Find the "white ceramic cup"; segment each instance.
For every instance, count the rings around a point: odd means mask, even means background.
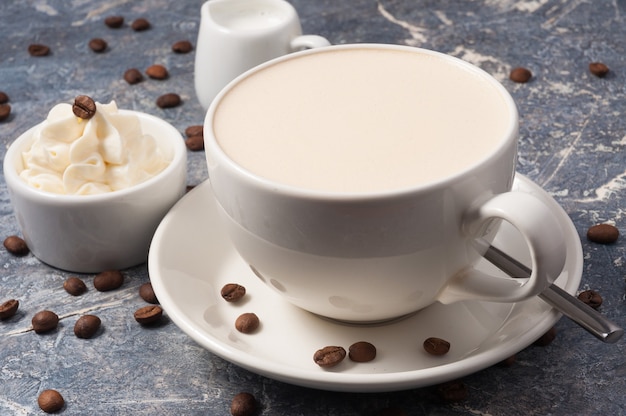
[[[326,46],[330,43],[323,37],[315,35],[303,35],[297,12],[291,4],[283,0],[211,0],[204,3],[201,8],[201,18],[196,48],[194,80],[196,93],[201,105],[206,110],[217,93],[230,81],[247,70],[263,62],[301,49]]]
[[[177,129],[162,119],[143,113],[119,109],[121,115],[135,115],[139,120],[143,133],[154,137],[166,158],[170,161],[165,169],[146,181],[118,191],[92,195],[69,195],[44,192],[29,185],[18,174],[23,170],[22,153],[30,148],[35,136],[36,126],[23,133],[8,148],[4,161],[3,170],[13,208],[24,238],[33,254],[43,262],[60,269],[81,273],[94,273],[114,269],[123,269],[140,264],[146,261],[150,243],[157,226],[168,211],[185,192],[187,151],[181,136]]]
[[[503,86],[481,69],[456,58],[428,50],[402,46],[373,44],[333,46],[290,54],[254,68],[231,82],[216,98],[205,117],[205,148],[212,190],[220,206],[222,219],[237,250],[264,282],[297,306],[325,317],[354,322],[382,321],[409,314],[436,301],[445,303],[473,299],[504,302],[516,302],[538,294],[561,273],[566,257],[563,233],[553,212],[532,194],[511,191],[515,170],[518,135],[518,115],[515,103]],[[502,219],[511,222],[526,239],[532,259],[532,276],[526,281],[490,276],[473,268],[482,255],[472,243],[478,236],[492,240]],[[428,176],[440,167],[447,172]],[[415,174],[402,174],[404,167]],[[483,148],[472,157],[474,149]]]

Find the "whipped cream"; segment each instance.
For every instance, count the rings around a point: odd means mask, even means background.
[[[64,103],[58,104],[51,109],[45,121],[40,124],[35,132],[35,138],[31,148],[22,154],[24,169],[20,175],[28,184],[43,191],[61,194],[88,195],[105,193],[124,189],[147,180],[162,171],[169,163],[162,153],[153,137],[142,132],[139,119],[135,115],[119,113],[116,102],[112,101],[108,104],[96,103],[96,114],[87,121],[74,115],[71,104]]]

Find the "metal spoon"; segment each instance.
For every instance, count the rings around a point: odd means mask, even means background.
[[[576,298],[556,285],[552,284],[537,296],[543,300],[596,337],[602,341],[608,343],[615,343],[623,336],[624,330],[594,309]],[[482,256],[508,275],[512,277],[522,278],[526,278],[530,277],[532,270],[517,260],[497,248],[492,246],[485,240],[481,239],[476,239],[476,245],[486,253]]]

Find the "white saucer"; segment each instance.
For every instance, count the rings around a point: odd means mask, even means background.
[[[166,216],[155,234],[149,254],[149,273],[156,294],[166,312],[176,325],[201,345],[218,356],[258,374],[289,383],[318,389],[359,392],[377,392],[407,389],[436,384],[466,375],[488,367],[524,349],[551,328],[562,315],[538,298],[514,304],[479,302],[463,302],[450,305],[435,304],[404,320],[373,327],[350,326],[322,319],[289,304],[261,282],[240,258],[225,234],[217,218],[216,204],[208,180],[188,193]],[[568,255],[564,271],[557,281],[558,285],[574,295],[582,277],[582,249],[578,235],[569,217],[551,197],[528,179],[518,174],[513,188],[537,195],[552,207],[564,229]],[[339,365],[329,370],[320,369],[312,360],[315,350],[328,345],[340,345],[346,349],[356,341],[369,341],[377,347],[378,354],[375,360],[368,363],[354,363],[347,358]],[[525,244],[514,228],[504,224],[493,245],[525,262],[529,259]],[[253,334],[242,334],[234,329],[235,319],[244,312],[255,312],[261,320],[261,327]],[[221,286],[231,282],[240,283],[247,288],[246,300],[236,304],[225,302],[220,295]],[[422,342],[432,335],[446,339],[452,344],[449,353],[443,356],[431,356],[423,351]],[[500,272],[484,260],[480,268]]]

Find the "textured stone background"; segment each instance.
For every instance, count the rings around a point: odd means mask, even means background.
[[[231,396],[245,389],[254,393],[262,403],[262,415],[374,415],[379,409],[396,405],[412,415],[527,415],[624,414],[626,383],[625,344],[604,345],[565,318],[557,323],[558,336],[550,346],[525,348],[511,368],[489,368],[462,379],[469,388],[469,399],[458,403],[442,403],[432,388],[381,394],[352,394],[317,391],[276,382],[241,369],[202,349],[167,319],[158,328],[146,329],[135,324],[131,313],[145,303],[137,296],[137,287],[148,279],[145,265],[130,269],[123,289],[105,295],[92,290],[82,297],[68,299],[61,286],[68,274],[45,266],[33,257],[16,258],[0,250],[0,300],[19,298],[23,305],[16,317],[0,323],[0,414],[40,414],[35,398],[43,388],[61,389],[68,403],[63,415],[148,414],[210,415],[227,414]],[[581,289],[598,289],[605,298],[600,311],[625,326],[624,242],[602,247],[585,241],[586,228],[598,222],[611,222],[623,230],[626,132],[626,1],[620,0],[474,0],[470,1],[358,0],[294,0],[305,32],[322,34],[334,43],[373,42],[414,45],[449,53],[478,65],[501,81],[518,103],[521,119],[519,170],[538,183],[559,201],[576,225],[584,245],[584,272]],[[193,91],[193,54],[174,55],[169,48],[177,40],[190,39],[195,45],[201,1],[146,0],[142,1],[0,1],[0,88],[11,96],[12,116],[0,124],[1,158],[12,139],[41,120],[53,105],[84,93],[106,102],[114,98],[120,107],[143,111],[166,119],[179,129],[202,122],[204,116]],[[85,342],[72,336],[73,318],[87,311],[96,311],[106,325],[96,342]],[[127,67],[145,68],[154,63],[165,64],[172,74],[167,81],[148,80],[130,87],[121,78]],[[53,309],[63,318],[58,331],[41,337],[29,330],[31,315],[43,307]],[[4,182],[0,180],[0,227],[3,235],[18,233]],[[206,178],[203,152],[189,153],[189,184],[198,184]],[[178,92],[185,102],[180,108],[161,110],[153,102],[165,92]],[[535,74],[528,84],[515,84],[507,79],[511,67],[526,66]],[[613,71],[604,79],[595,78],[586,68],[591,61],[604,61]],[[110,30],[101,21],[111,14],[124,14],[128,23],[124,29]],[[33,59],[26,50],[29,43],[49,44],[52,55]],[[109,41],[109,51],[98,55],[88,49],[87,42],[95,36]],[[148,17],[154,28],[140,34],[127,27],[136,17]]]

